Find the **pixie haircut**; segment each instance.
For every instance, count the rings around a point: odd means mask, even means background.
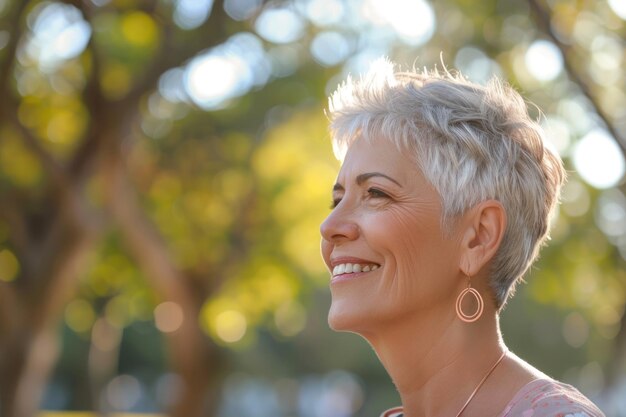
[[[412,155],[418,168],[439,194],[442,206],[442,223],[444,231],[450,231],[455,219],[480,202],[490,199],[499,200],[507,214],[507,225],[502,242],[491,264],[490,283],[498,309],[502,307],[518,282],[537,256],[539,248],[547,238],[551,213],[556,205],[565,175],[561,159],[544,145],[544,130],[529,116],[525,100],[509,86],[495,78],[484,86],[472,83],[459,74],[453,74],[446,70],[397,72],[389,60],[379,60],[373,64],[368,73],[358,80],[347,79],[330,97],[328,114],[335,156],[342,161],[350,145],[358,139],[381,137]]]

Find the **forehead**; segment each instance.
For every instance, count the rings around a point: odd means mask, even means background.
[[[349,147],[337,178],[342,181],[366,172],[380,172],[390,176],[402,183],[406,183],[410,178],[414,178],[419,172],[417,165],[409,156],[409,152],[401,152],[394,142],[378,137],[367,138],[369,139],[358,138]]]

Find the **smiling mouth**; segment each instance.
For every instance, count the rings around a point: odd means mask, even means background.
[[[333,276],[352,274],[354,273],[369,272],[377,270],[381,265],[370,263],[366,263],[362,264],[356,263],[345,263],[343,264],[339,264],[334,267],[332,273]]]

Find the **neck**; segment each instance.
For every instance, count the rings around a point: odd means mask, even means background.
[[[476,323],[463,323],[452,314],[447,314],[445,322],[424,317],[399,321],[379,332],[364,335],[373,346],[385,368],[392,378],[400,394],[406,417],[439,416],[455,416],[463,406],[484,375],[503,352],[504,348],[500,335],[497,314],[493,311],[486,311]]]

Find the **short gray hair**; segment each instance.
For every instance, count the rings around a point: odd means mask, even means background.
[[[499,249],[492,261],[490,281],[497,307],[501,308],[514,290],[516,284],[534,261],[543,242],[547,239],[551,214],[557,203],[565,174],[561,159],[545,146],[545,133],[538,123],[530,118],[525,101],[514,89],[495,77],[485,86],[473,83],[457,73],[422,70],[396,72],[393,64],[385,59],[373,63],[368,73],[358,80],[347,79],[330,97],[328,114],[334,149],[338,159],[343,160],[348,147],[358,138],[381,136],[413,154],[418,168],[437,191],[441,199],[444,225],[482,201],[494,199],[502,204],[507,214],[507,227]]]

